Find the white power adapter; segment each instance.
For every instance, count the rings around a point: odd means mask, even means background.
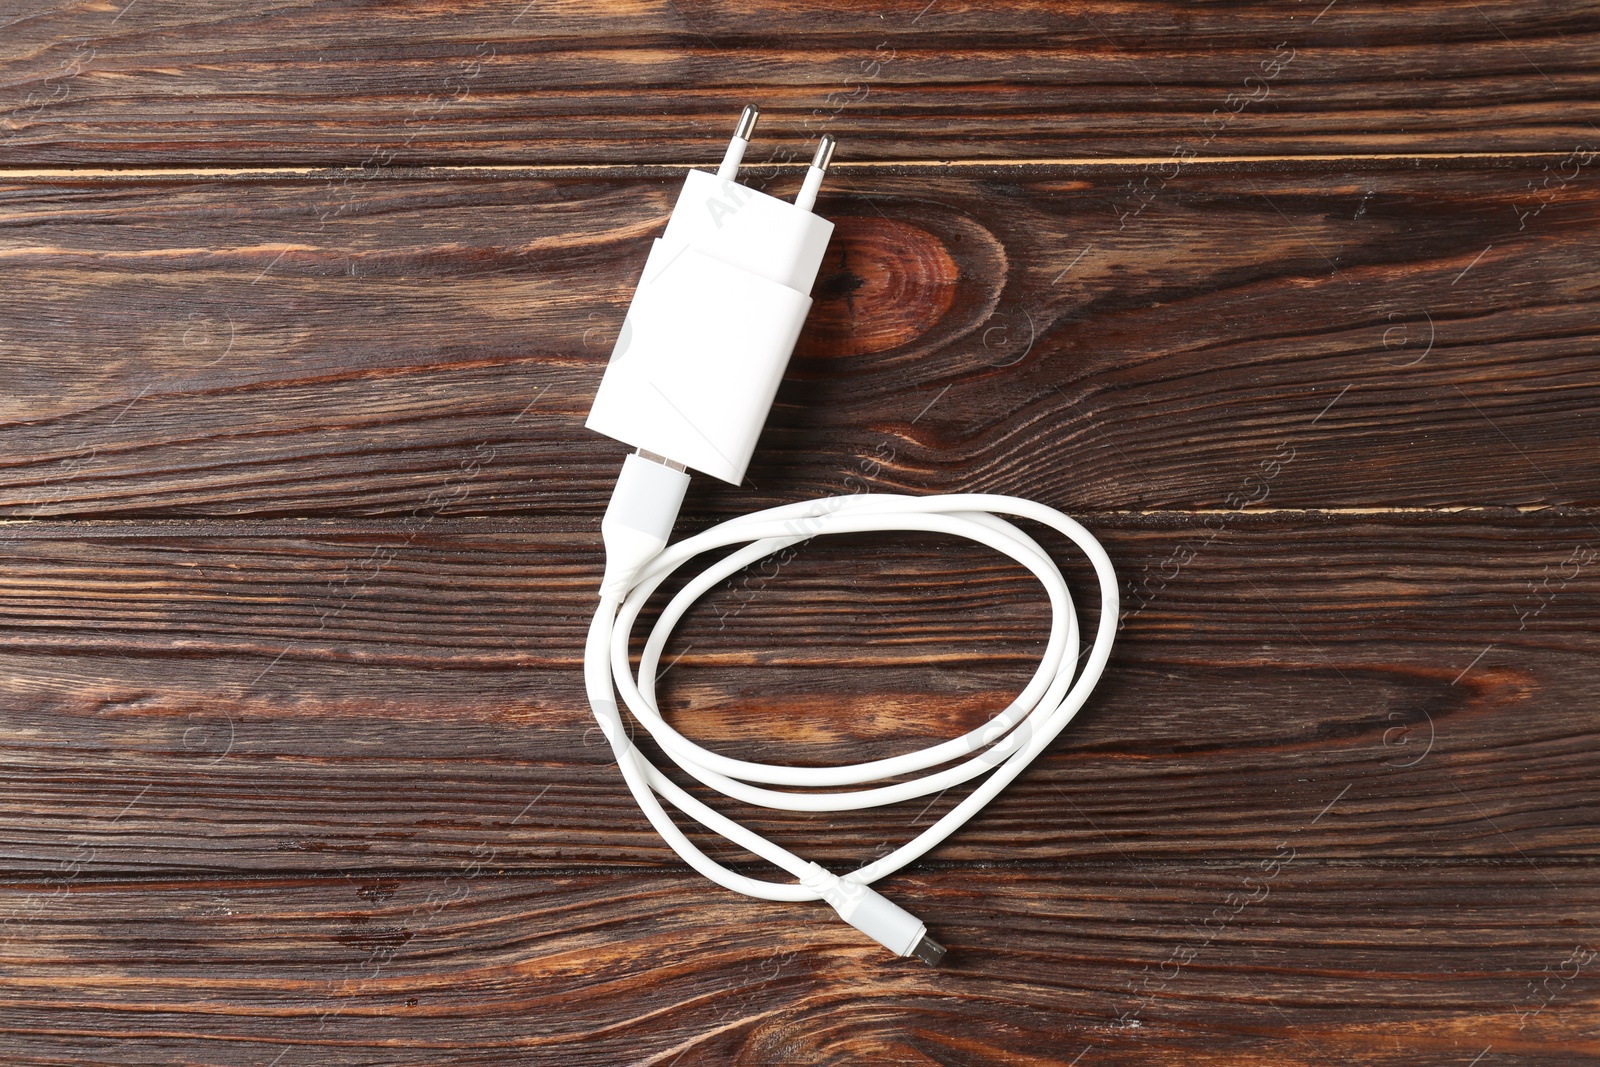
[[[825,138],[798,201],[789,203],[737,183],[734,177],[757,112],[748,107],[720,172],[690,170],[663,235],[654,242],[586,424],[591,429],[734,484],[740,484],[811,303],[809,294],[834,226],[810,211],[833,145]]]
[[[627,457],[602,524],[607,566],[585,654],[586,693],[625,780],[656,831],[696,870],[737,893],[773,900],[826,900],[840,917],[896,953],[938,964],[945,953],[920,920],[873,890],[870,883],[916,860],[964,824],[1048,746],[1087,699],[1109,658],[1119,606],[1114,569],[1098,541],[1073,519],[1039,503],[989,493],[930,496],[863,494],[802,502],[742,516],[667,547],[692,469],[739,484],[812,301],[809,293],[834,226],[811,211],[831,158],[834,141],[824,136],[793,204],[751,189],[735,180],[758,113],[747,106],[717,174],[690,170],[663,235],[654,242],[586,425],[638,449]],[[815,535],[888,530],[942,533],[973,539],[1015,559],[1041,580],[1051,603],[1052,631],[1038,669],[1026,688],[987,723],[957,738],[900,756],[835,767],[799,767],[735,760],[703,748],[664,722],[653,689],[661,654],[671,630],[696,599],[742,568]],[[669,779],[633,746],[617,705],[617,694],[669,758],[692,777],[735,801],[782,810],[836,811],[878,806],[934,794],[983,777],[962,801],[899,849],[842,877],[811,863],[717,812]],[[1053,528],[1075,542],[1094,566],[1100,591],[1100,620],[1082,669],[1077,671],[1080,637],[1075,607],[1057,566],[1030,536],[998,515],[1019,516]],[[753,879],[707,857],[667,815],[662,800],[721,836],[791,874],[794,883]],[[686,584],[663,609],[633,670],[628,637],[645,601],[679,566],[703,552],[740,545]],[[890,780],[890,784],[848,792],[838,787]]]

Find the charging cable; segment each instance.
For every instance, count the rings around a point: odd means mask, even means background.
[[[1119,605],[1115,572],[1101,544],[1076,521],[1047,506],[1010,496],[859,494],[800,502],[747,514],[668,546],[692,469],[739,485],[811,302],[809,293],[834,226],[811,212],[835,145],[824,136],[793,204],[751,189],[735,179],[759,112],[746,107],[718,172],[690,170],[663,235],[654,242],[586,425],[638,449],[626,457],[601,527],[607,563],[584,657],[587,697],[626,782],[655,831],[696,871],[734,892],[776,901],[826,900],[841,918],[897,954],[937,964],[946,953],[920,920],[875,891],[870,884],[917,860],[970,819],[1050,744],[1087,700],[1111,653]],[[1020,695],[982,727],[915,752],[846,766],[803,767],[738,760],[707,750],[665,722],[653,686],[662,651],[674,627],[693,603],[727,577],[772,554],[815,536],[885,531],[927,532],[967,538],[1014,559],[1041,581],[1051,605],[1052,629],[1038,669]],[[738,802],[779,810],[814,812],[856,810],[923,797],[983,778],[954,808],[895,852],[839,876],[735,822],[678,786],[636,748],[618,706],[618,697],[673,763],[698,782]],[[1036,522],[1069,538],[1092,563],[1100,593],[1100,621],[1080,670],[1080,629],[1070,591],[1055,563],[1030,536],[1001,515]],[[674,821],[663,803],[789,874],[793,882],[753,879],[709,858]],[[702,553],[738,546],[687,583],[660,611],[634,673],[628,649],[635,621],[654,592],[681,566]]]

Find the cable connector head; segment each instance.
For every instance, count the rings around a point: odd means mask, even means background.
[[[668,542],[690,479],[682,466],[646,453],[634,453],[626,457],[601,524],[602,536],[606,551],[606,568],[600,591],[602,597],[620,601],[626,594],[639,570],[663,550]]]
[[[901,957],[915,957],[930,965],[938,965],[946,953],[945,948],[927,934],[926,926],[915,916],[901,908],[869,886],[848,876],[841,878],[813,865],[818,873],[801,883],[816,890],[843,920]]]

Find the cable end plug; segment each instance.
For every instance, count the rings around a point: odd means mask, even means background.
[[[946,953],[945,948],[927,934],[926,926],[916,917],[864,884],[846,878],[834,878],[819,889],[823,897],[842,919],[901,957],[915,957],[930,965],[938,965]]]
[[[641,450],[626,457],[601,527],[606,553],[606,566],[601,588],[601,597],[621,602],[639,571],[664,549],[669,539],[690,479],[682,464]]]

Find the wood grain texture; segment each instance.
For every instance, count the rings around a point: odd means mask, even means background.
[[[3,1064],[559,1064],[1564,1065],[1600,1060],[1600,787],[1595,784],[1600,486],[1595,447],[1600,5],[1501,0],[1220,5],[678,0],[477,4],[94,2],[0,7],[0,1058]],[[695,486],[679,531],[775,502],[867,490],[1016,492],[1080,515],[1108,546],[1123,584],[1118,649],[1091,703],[1038,763],[964,830],[886,888],[954,949],[941,970],[890,959],[814,907],[750,902],[688,873],[636,811],[583,704],[578,655],[600,568],[596,526],[622,451],[581,426],[638,270],[687,166],[713,163],[745,101],[765,109],[746,175],[785,196],[820,132],[842,140],[819,210],[837,223],[810,320],[745,486]],[[1019,570],[960,543],[879,537],[820,543],[714,590],[683,624],[660,684],[673,721],[731,755],[825,761],[885,754],[982,724],[1027,678],[1043,643],[1037,592]],[[883,854],[958,801],[944,795],[884,811],[813,817],[739,811],[755,828],[841,869]],[[758,861],[702,836],[707,851],[756,874]]]
[[[618,778],[581,694],[581,646],[599,570],[597,539],[564,523],[442,520],[426,525],[265,524],[24,527],[5,549],[3,785],[0,854],[10,871],[293,870],[446,870],[488,850],[507,866],[674,864]],[[1465,516],[1424,521],[1217,517],[1129,517],[1095,526],[1130,584],[1115,659],[1092,703],[1036,766],[935,856],[942,861],[1218,860],[1261,851],[1336,799],[1338,804],[1298,838],[1306,852],[1343,859],[1595,856],[1600,794],[1593,775],[1598,534],[1590,518]],[[709,595],[670,644],[662,694],[680,728],[740,757],[836,761],[884,756],[980,726],[1026,683],[1044,634],[1037,588],[1020,568],[957,542],[878,539],[820,542],[780,568],[759,568]],[[882,811],[809,816],[739,808],[740,818],[824,862],[861,863],[910,837],[960,798],[955,793]]]
[[[1330,864],[1305,857],[1292,833],[1257,859],[1205,866],[1120,863],[1048,870],[993,868],[954,879],[948,871],[895,880],[896,895],[928,917],[955,946],[943,970],[885,959],[810,906],[741,901],[693,877],[560,872],[512,878],[477,860],[447,879],[367,878],[13,883],[0,888],[4,930],[0,1038],[12,1063],[370,1064],[1023,1064],[1384,1065],[1467,1062],[1487,1047],[1503,1062],[1556,1066],[1600,1055],[1592,1024],[1600,1000],[1572,945],[1593,935],[1571,924],[1573,910],[1600,907],[1600,883],[1591,867],[1511,862],[1472,865]]]
[[[813,316],[743,489],[696,487],[691,514],[725,514],[864,486],[918,492],[981,490],[1029,496],[1069,511],[1235,507],[1240,500],[1285,508],[1600,506],[1594,415],[1600,185],[1546,162],[1491,167],[1310,171],[1195,166],[1153,183],[1137,169],[1025,168],[984,178],[951,172],[843,178],[822,206],[840,224]],[[676,179],[364,180],[350,174],[328,182],[32,184],[0,186],[0,283],[27,314],[4,320],[0,503],[10,517],[598,512],[608,495],[621,449],[581,427],[649,238],[664,222]]]
[[[758,7],[729,0],[665,0],[605,5],[510,2],[462,7],[436,3],[317,5],[140,0],[11,13],[0,68],[0,143],[8,166],[76,164],[322,164],[682,162],[717,158],[739,106],[753,99],[768,111],[752,161],[803,159],[821,130],[844,138],[841,160],[982,159],[1311,153],[1557,151],[1596,144],[1600,81],[1592,60],[1600,37],[1600,9],[1595,4],[1452,0],[1395,6],[1372,2],[1313,5],[1283,0],[1213,8],[1174,1],[1094,5],[909,2],[868,5],[829,0]]]

